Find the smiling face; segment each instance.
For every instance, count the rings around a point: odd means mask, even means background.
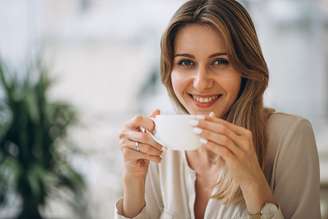
[[[212,111],[217,116],[221,118],[228,112],[231,106],[235,101],[239,93],[241,81],[241,74],[234,69],[229,60],[225,44],[222,35],[215,29],[209,25],[201,24],[189,24],[178,31],[174,44],[174,61],[171,75],[171,79],[174,92],[180,102],[187,110],[191,114],[207,114]]]

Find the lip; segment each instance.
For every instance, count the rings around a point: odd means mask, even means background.
[[[208,103],[201,103],[194,100],[193,95],[194,94],[189,94],[190,97],[194,105],[198,107],[199,108],[206,109],[211,107],[223,96],[222,94],[206,95],[196,95],[194,96],[204,97],[219,96],[218,98]]]
[[[223,94],[205,94],[207,95],[203,94],[198,94],[188,93],[189,95],[194,96],[198,96],[203,98],[215,96],[219,96]]]

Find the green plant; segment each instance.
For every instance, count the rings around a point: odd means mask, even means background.
[[[41,213],[43,207],[45,207],[48,199],[54,189],[61,188],[65,189],[73,194],[77,195],[81,194],[84,184],[83,180],[80,174],[74,170],[65,157],[63,150],[64,141],[70,126],[76,123],[77,119],[77,114],[74,108],[70,105],[63,102],[49,100],[48,91],[52,83],[48,77],[48,69],[40,62],[25,70],[21,77],[6,68],[2,61],[0,63],[0,86],[2,93],[0,103],[0,205],[6,206],[8,198],[11,194],[15,194],[20,199],[21,207],[17,217],[19,219],[40,219],[44,218]]]

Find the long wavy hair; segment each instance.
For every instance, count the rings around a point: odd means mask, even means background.
[[[161,60],[160,64],[161,72],[161,80],[166,88],[171,99],[177,108],[183,112],[188,113],[185,107],[180,103],[173,90],[171,79],[171,74],[173,66],[175,38],[179,30],[190,24],[205,24],[215,28],[221,33],[227,46],[227,51],[229,59],[236,70],[241,73],[241,87],[238,97],[224,117],[224,119],[239,126],[249,129],[253,135],[253,141],[256,149],[257,157],[263,171],[264,171],[264,159],[266,151],[267,140],[266,133],[266,122],[270,115],[275,110],[264,108],[263,97],[264,92],[267,87],[269,77],[267,65],[262,53],[254,25],[247,11],[241,4],[234,0],[189,0],[180,7],[173,16],[162,36],[161,43]],[[212,198],[219,199],[226,203],[236,203],[244,200],[238,182],[234,182],[227,169],[223,168],[222,174],[220,174],[217,185],[219,190]]]

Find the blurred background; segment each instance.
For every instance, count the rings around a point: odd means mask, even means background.
[[[51,76],[57,79],[50,93],[51,98],[64,100],[75,106],[79,113],[80,123],[70,132],[69,138],[84,153],[70,156],[69,160],[73,167],[82,174],[86,184],[86,209],[89,213],[86,217],[100,219],[113,217],[114,203],[122,195],[121,178],[122,159],[118,146],[118,133],[124,122],[136,114],[148,114],[155,108],[160,108],[164,114],[174,111],[159,80],[159,43],[161,34],[173,13],[184,1],[180,0],[39,0],[0,0],[0,54],[5,63],[20,73],[39,53],[51,72]],[[280,111],[300,115],[310,120],[314,128],[320,157],[321,172],[322,202],[321,209],[323,217],[328,219],[328,159],[328,0],[240,0],[248,9],[254,21],[266,60],[270,70],[270,84],[265,96],[265,104]],[[77,213],[58,200],[49,199],[43,214],[53,218],[80,218]],[[15,204],[5,208],[0,208],[0,218],[13,218],[15,214]]]

